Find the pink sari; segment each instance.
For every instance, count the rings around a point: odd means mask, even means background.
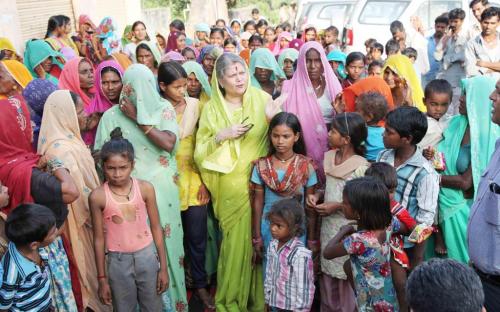
[[[300,50],[297,62],[297,69],[292,79],[284,81],[282,94],[287,94],[287,98],[283,106],[284,111],[295,114],[299,118],[303,131],[303,135],[306,145],[307,155],[313,159],[318,169],[318,175],[322,184],[326,181],[323,166],[324,153],[328,150],[328,131],[321,112],[320,106],[307,72],[306,61],[306,54],[310,49],[314,49],[319,52],[324,70],[323,76],[326,83],[325,93],[327,90],[333,100],[342,89],[341,86],[331,67],[328,62],[323,47],[317,42],[311,41],[304,44]]]
[[[283,50],[289,47],[289,44],[283,48],[281,48],[281,41],[283,38],[287,39],[289,43],[293,40],[293,39],[292,35],[288,32],[283,32],[281,33],[280,33],[275,43],[274,47],[272,51],[273,55],[278,56],[281,52]]]
[[[87,106],[85,110],[87,114],[98,113],[103,113],[113,106],[113,104],[104,94],[102,90],[101,83],[101,78],[102,72],[105,68],[109,67],[114,68],[117,72],[122,80],[124,71],[121,66],[114,60],[108,60],[100,63],[96,70],[94,74],[94,87],[97,91],[89,106]]]

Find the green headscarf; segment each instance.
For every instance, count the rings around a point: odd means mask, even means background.
[[[280,68],[283,69],[284,65],[284,61],[287,59],[293,61],[291,62],[295,62],[298,58],[299,54],[298,50],[297,50],[293,48],[286,48],[288,49],[284,49],[280,54],[278,59],[278,63]]]
[[[260,89],[261,88],[260,84],[255,77],[255,70],[257,67],[260,68],[267,69],[272,71],[271,78],[270,78],[273,82],[280,78],[286,79],[286,76],[282,69],[278,64],[274,56],[270,50],[266,48],[259,48],[252,52],[250,59],[250,74],[252,86],[256,87]]]
[[[136,51],[134,52],[137,52],[137,47],[138,47],[142,44],[145,44],[151,51],[156,62],[158,67],[161,62],[161,54],[157,46],[152,41],[148,41],[144,40],[144,41],[139,42],[136,47]],[[137,57],[137,53],[136,54],[136,59]]]
[[[24,54],[24,64],[28,69],[34,78],[40,78],[35,71],[35,68],[48,58],[51,57],[53,64],[57,65],[62,71],[64,65],[56,58],[59,57],[64,59],[64,56],[60,53],[52,49],[50,45],[46,41],[42,40],[31,40],[27,41]],[[50,81],[56,85],[58,85],[58,79],[50,74],[51,73],[46,73],[46,79]]]
[[[124,98],[128,98],[137,108],[137,120],[138,124],[155,126],[159,125],[163,117],[161,111],[167,101],[160,96],[157,90],[156,84],[156,80],[152,72],[144,64],[132,64],[125,72],[123,78],[123,88],[120,97],[120,101]]]
[[[127,25],[124,30],[122,37],[121,36],[122,47],[124,47],[128,44],[132,42],[131,40],[127,39],[127,35],[132,31],[132,25]]]
[[[200,64],[194,61],[189,61],[187,62],[186,62],[182,65],[184,69],[188,75],[192,73],[194,73],[196,77],[201,84],[204,92],[210,97],[212,92],[208,81],[208,77],[207,75]]]

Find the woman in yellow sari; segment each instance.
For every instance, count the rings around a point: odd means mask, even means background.
[[[4,60],[16,60],[21,62],[23,61],[21,56],[17,54],[17,52],[14,46],[11,41],[7,38],[3,37],[0,37],[0,53],[4,53]]]
[[[28,70],[23,64],[18,61],[14,60],[2,60],[0,63],[0,99],[5,99],[11,96],[20,95],[29,82],[33,80],[32,76]]]
[[[267,154],[267,137],[268,121],[271,113],[265,104],[271,99],[268,94],[250,85],[249,71],[244,60],[238,56],[226,52],[217,59],[212,80],[212,98],[205,106],[201,115],[196,140],[196,145],[194,157],[204,182],[211,194],[215,215],[219,222],[222,232],[222,238],[217,274],[217,290],[215,301],[217,311],[264,311],[264,300],[262,270],[252,266],[251,210],[249,188],[248,189],[252,161]]]
[[[425,112],[426,108],[423,101],[424,95],[420,81],[409,58],[401,54],[396,54],[388,57],[383,68],[382,75],[385,80],[391,89],[391,92],[393,96],[395,108],[404,105],[413,106],[419,109],[420,111]]]

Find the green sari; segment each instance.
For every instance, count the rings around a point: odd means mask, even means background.
[[[222,240],[218,264],[217,277],[216,309],[220,312],[233,311],[264,311],[264,297],[261,265],[252,269],[251,210],[249,188],[252,161],[267,154],[267,133],[268,125],[265,113],[265,107],[270,95],[248,84],[247,89],[244,95],[242,108],[231,112],[227,109],[216,75],[212,77],[212,98],[204,107],[200,118],[194,157],[204,182],[211,193],[215,215],[219,222],[222,232]],[[241,123],[245,119],[245,123],[251,123],[255,126],[245,135],[239,139],[227,140],[219,144],[215,143],[215,136],[221,130],[237,123]]]
[[[118,105],[113,106],[103,115],[98,127],[95,145],[95,149],[100,149],[104,143],[108,140],[110,132],[116,127],[120,127],[125,138],[133,144],[135,152],[135,165],[132,175],[136,178],[146,180],[154,185],[160,220],[164,233],[167,255],[168,271],[170,282],[170,286],[163,296],[164,306],[164,311],[188,311],[183,262],[184,258],[183,238],[178,187],[176,183],[177,175],[177,168],[175,152],[169,153],[154,145],[140,129],[137,124],[154,126],[161,131],[169,131],[178,136],[178,128],[175,111],[169,102],[161,98],[156,89],[156,81],[151,71],[145,66],[141,64],[134,64],[129,67],[123,76],[123,87],[121,98],[127,97],[137,108],[137,123],[125,116],[120,110]]]
[[[261,89],[260,83],[257,80],[255,76],[255,70],[257,67],[259,68],[271,70],[272,72],[270,79],[275,82],[280,78],[282,79],[286,79],[286,76],[282,69],[279,65],[271,51],[267,48],[260,48],[252,52],[250,59],[250,74],[252,85],[257,88]]]
[[[61,71],[64,66],[57,58],[58,57],[64,60],[64,56],[61,53],[54,50],[51,47],[46,41],[42,40],[29,40],[26,44],[24,55],[24,63],[34,78],[41,78],[36,74],[35,68],[39,65],[45,60],[50,57],[53,63],[59,67]],[[57,86],[58,84],[58,78],[54,76],[49,73],[46,73],[46,79],[48,80]]]
[[[500,128],[491,121],[492,102],[487,98],[495,87],[496,80],[486,76],[478,76],[473,78],[462,80],[462,89],[466,96],[467,116],[459,115],[453,117],[443,135],[443,139],[438,146],[438,150],[445,155],[446,169],[442,174],[451,176],[458,175],[457,165],[462,141],[468,125],[469,126],[471,150],[471,162],[474,190],[477,190],[481,174],[488,164],[495,147],[495,141],[500,135]],[[470,208],[473,200],[464,198],[462,191],[458,189],[441,187],[439,195],[439,221],[447,249],[447,257],[466,264],[469,260],[466,234]],[[434,244],[429,244],[428,256],[434,256]]]

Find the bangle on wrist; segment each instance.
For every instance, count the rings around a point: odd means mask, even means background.
[[[150,132],[151,132],[154,127],[155,126],[151,126],[143,133],[146,135]]]
[[[53,174],[56,170],[61,169],[66,169],[64,166],[63,162],[59,159],[57,158],[53,158],[47,161],[47,167],[50,173]]]
[[[99,279],[105,279],[108,277],[105,275],[100,275],[96,277]]]

